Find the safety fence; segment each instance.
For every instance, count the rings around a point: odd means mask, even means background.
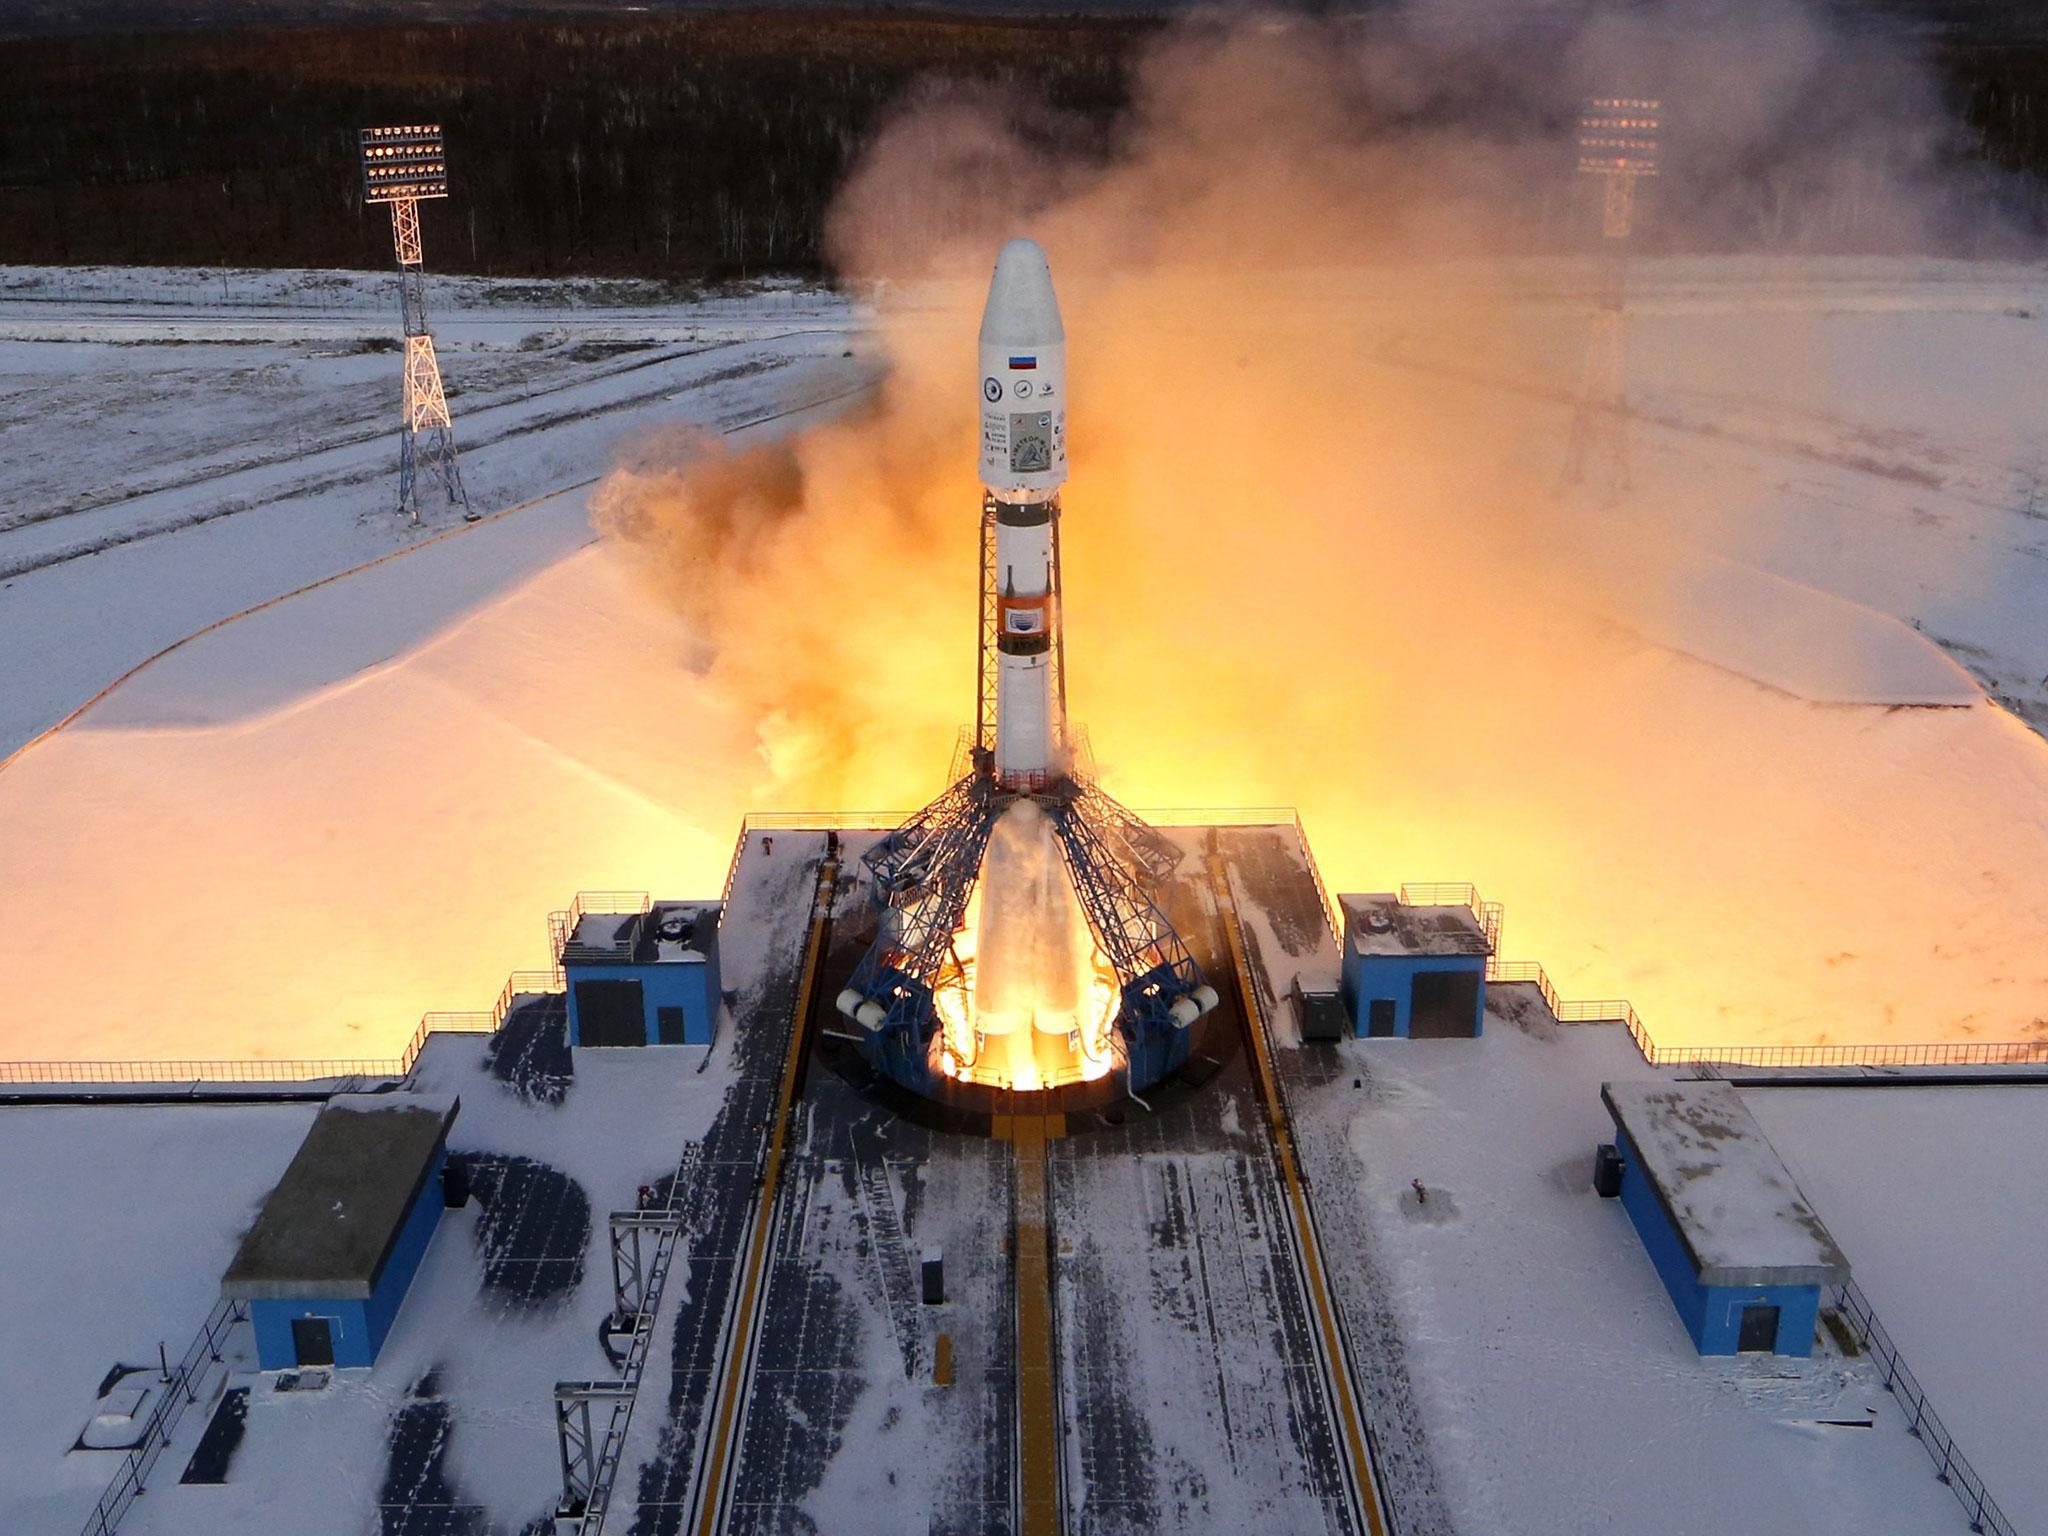
[[[551,956],[558,961],[568,939],[586,915],[626,915],[643,913],[649,909],[650,897],[647,891],[579,891],[568,908],[551,911],[548,917]]]
[[[396,1057],[295,1059],[28,1061],[0,1062],[0,1084],[72,1085],[207,1084],[284,1084],[331,1083],[341,1089],[358,1080],[403,1078],[412,1071],[429,1038],[436,1033],[491,1034],[501,1026],[519,997],[562,991],[564,983],[561,969],[513,972],[490,1011],[425,1013],[404,1049]]]
[[[1921,1440],[1937,1469],[1937,1479],[1951,1489],[1969,1517],[1971,1532],[1988,1532],[1995,1536],[2015,1536],[2015,1527],[1986,1489],[1983,1481],[1960,1450],[1853,1279],[1831,1289],[1832,1301],[1865,1350],[1885,1372],[1884,1390],[1894,1394],[1910,1417],[1909,1433]]]
[[[159,1390],[156,1404],[145,1422],[141,1440],[123,1454],[120,1464],[82,1528],[82,1536],[112,1536],[136,1499],[145,1491],[147,1479],[186,1409],[211,1393],[216,1367],[224,1375],[223,1343],[230,1330],[247,1316],[240,1301],[219,1300],[176,1366],[158,1380]]]
[[[1539,962],[1503,960],[1498,953],[1504,913],[1501,903],[1483,901],[1470,883],[1412,883],[1401,886],[1398,899],[1405,905],[1468,905],[1488,938],[1490,953],[1486,971],[1488,982],[1534,985],[1559,1023],[1621,1023],[1649,1065],[1800,1067],[2006,1065],[2048,1062],[2048,1041],[1876,1043],[1837,1045],[1659,1045],[1627,999],[1563,999]],[[1341,921],[1332,923],[1341,940]]]
[[[1488,982],[1534,985],[1560,1023],[1620,1022],[1650,1065],[1790,1067],[1986,1066],[2048,1063],[2048,1040],[1824,1045],[1659,1045],[1627,999],[1564,1000],[1539,962],[1503,960],[1498,952],[1504,924],[1502,903],[1484,901],[1470,882],[1404,883],[1397,895],[1405,905],[1468,905],[1489,941]],[[0,1084],[295,1083],[402,1077],[410,1073],[431,1033],[494,1033],[520,995],[560,992],[567,983],[558,963],[551,969],[514,972],[490,1012],[428,1013],[397,1058],[134,1061],[0,1061]],[[1146,807],[1135,812],[1154,826],[1291,826],[1333,936],[1341,944],[1345,928],[1342,908],[1318,866],[1302,819],[1290,807]],[[741,863],[754,835],[763,832],[887,831],[901,824],[910,812],[752,812],[743,819],[720,898],[729,904]],[[569,908],[549,913],[551,957],[558,960],[563,942],[584,914],[645,912],[650,904],[645,891],[580,891]]]

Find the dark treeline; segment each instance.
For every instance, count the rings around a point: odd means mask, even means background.
[[[1131,64],[1158,21],[1113,17],[1038,19],[865,12],[765,11],[408,26],[376,25],[30,38],[0,44],[0,262],[377,267],[390,261],[388,218],[359,203],[354,129],[370,123],[439,120],[447,129],[455,196],[423,211],[430,267],[522,276],[593,272],[683,279],[822,269],[824,214],[847,166],[890,105],[928,77],[992,80],[1106,127],[1127,103]],[[1997,167],[2048,174],[2048,44],[1952,34],[1933,45],[1979,154]]]
[[[1060,21],[813,12],[718,12],[686,17],[300,29],[25,39],[0,46],[0,262],[376,266],[390,261],[388,216],[360,205],[354,132],[363,124],[439,120],[447,131],[453,196],[422,208],[429,266],[444,270],[543,275],[576,272],[685,278],[821,268],[823,215],[847,165],[887,107],[925,76],[1003,81],[1060,109],[1107,121],[1126,100],[1128,62],[1153,23],[1123,20]]]

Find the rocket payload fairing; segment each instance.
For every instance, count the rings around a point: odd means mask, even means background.
[[[1065,335],[1046,257],[1036,242],[1017,238],[999,252],[979,331],[980,477],[993,511],[997,656],[995,774],[1007,788],[1036,788],[1063,770],[1066,730],[1054,684],[1054,659],[1058,646],[1056,538],[1060,488],[1067,479]]]

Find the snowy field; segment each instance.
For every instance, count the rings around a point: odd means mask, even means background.
[[[209,1399],[187,1414],[123,1531],[179,1536],[288,1531],[352,1536],[375,1527],[378,1498],[484,1506],[528,1521],[559,1494],[552,1409],[553,1382],[606,1374],[593,1331],[611,1303],[603,1213],[633,1207],[637,1187],[672,1173],[678,1150],[705,1132],[731,1078],[720,1066],[698,1073],[702,1052],[581,1053],[564,1104],[531,1101],[481,1070],[482,1039],[439,1038],[420,1063],[418,1088],[462,1098],[448,1144],[453,1157],[520,1160],[545,1170],[529,1192],[502,1185],[494,1199],[445,1214],[374,1370],[341,1372],[326,1392],[287,1396],[238,1357],[228,1385],[253,1387],[247,1435],[225,1485],[181,1485],[178,1479],[213,1411]],[[10,1317],[48,1323],[0,1330],[0,1371],[42,1387],[0,1397],[0,1512],[9,1531],[76,1531],[116,1468],[115,1456],[66,1450],[91,1413],[96,1385],[114,1364],[154,1362],[159,1337],[175,1361],[210,1308],[241,1233],[296,1151],[315,1109],[179,1106],[130,1109],[10,1108],[0,1112],[0,1163],[13,1175],[0,1195],[0,1217],[17,1257],[0,1279]],[[106,1219],[81,1220],[99,1202]],[[583,1234],[561,1242],[563,1223]]]
[[[0,1332],[0,1375],[14,1387],[0,1397],[0,1511],[9,1532],[68,1533],[77,1530],[115,1471],[118,1455],[70,1450],[91,1416],[98,1385],[116,1365],[155,1366],[161,1341],[175,1363],[218,1298],[219,1280],[243,1231],[292,1156],[316,1112],[314,1106],[179,1106],[167,1108],[7,1108],[0,1111],[0,1229],[5,1231],[7,1258],[0,1265],[0,1299],[11,1321]],[[192,1413],[184,1425],[195,1436],[205,1415]]]
[[[1624,1210],[1591,1190],[1592,1148],[1614,1135],[1598,1085],[1653,1076],[1617,1026],[1515,1025],[1494,1003],[1481,1041],[1343,1042],[1344,1073],[1306,1109],[1325,1126],[1341,1124],[1354,1158],[1374,1260],[1387,1287],[1453,1528],[1555,1536],[1602,1532],[1705,1536],[1731,1531],[1860,1536],[1875,1532],[1963,1533],[1968,1524],[1869,1364],[1818,1351],[1810,1363],[1770,1356],[1704,1361],[1695,1349]],[[1872,1412],[1872,1427],[1829,1427],[1817,1422]],[[1809,1190],[1825,1222],[1836,1219],[1824,1192]],[[1854,1232],[1837,1232],[1861,1274]],[[1428,1193],[1419,1204],[1409,1182],[1418,1178]]]
[[[227,305],[203,273],[0,270],[0,442],[11,471],[0,495],[0,644],[18,663],[0,697],[0,752],[10,752],[137,661],[205,624],[432,535],[393,516],[399,371],[395,276],[330,273],[234,273]],[[479,510],[496,510],[591,481],[608,467],[612,445],[638,428],[684,420],[725,429],[847,395],[870,376],[847,352],[856,318],[844,299],[817,290],[778,285],[724,298],[655,303],[652,285],[430,279],[429,295],[469,493]]]
[[[2048,362],[2048,284],[2037,269],[1937,263],[1647,263],[1634,288],[1635,483],[1628,536],[1736,549],[1694,600],[1643,612],[1626,589],[1593,600],[1616,635],[1583,681],[1591,743],[1570,775],[1401,776],[1397,762],[1300,774],[1301,754],[1134,711],[1087,708],[1126,687],[1116,665],[1091,670],[1077,619],[1074,689],[1114,789],[1130,803],[1300,803],[1327,876],[1344,889],[1457,877],[1508,903],[1510,956],[1543,959],[1568,996],[1630,996],[1661,1041],[2013,1039],[2040,1034],[2048,1008],[2048,636],[2039,595],[2048,545],[2030,382]],[[636,432],[685,422],[757,438],[844,408],[880,373],[859,309],[834,294],[782,287],[691,300],[633,286],[448,283],[431,290],[473,494],[507,516],[205,634],[0,769],[0,953],[19,1000],[0,1058],[366,1057],[395,1053],[425,1010],[485,1007],[509,970],[544,961],[542,917],[580,887],[714,892],[743,811],[813,806],[782,769],[783,715],[719,689],[693,632],[618,549],[593,545],[585,493]],[[363,349],[396,332],[385,279],[312,274],[219,274],[66,274],[0,273],[0,454],[30,467],[0,495],[1,646],[14,662],[0,697],[0,749],[27,743],[161,647],[252,605],[424,541],[389,512],[396,356]],[[1532,399],[1562,427],[1585,320],[1580,279],[1540,263],[1516,279],[1516,315],[1557,364],[1540,378],[1428,353],[1353,274],[1315,279],[1376,369],[1397,381],[1454,378],[1470,409]],[[916,698],[886,810],[936,788],[959,699]],[[1485,716],[1505,739],[1540,741],[1553,722],[1520,711],[1527,657],[1492,658]],[[77,964],[76,926],[88,911],[120,935],[111,963]],[[878,700],[905,691],[880,643],[861,687]],[[840,630],[879,623],[866,601],[810,621]],[[2005,703],[1914,710],[1930,689],[1966,702],[1977,685]],[[53,434],[49,396],[94,425]],[[1971,366],[1924,368],[1937,350]]]
[[[2022,1530],[2048,1529],[2048,1464],[2040,1455],[2040,1426],[2048,1417],[2048,1313],[2041,1304],[2041,1280],[2048,1268],[2048,1087],[1879,1089],[1745,1089],[1745,1100],[1850,1258],[1857,1281],[1952,1434],[2006,1512]]]

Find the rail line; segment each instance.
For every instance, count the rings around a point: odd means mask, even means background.
[[[1323,1389],[1341,1432],[1339,1450],[1356,1528],[1373,1536],[1390,1536],[1370,1430],[1358,1400],[1347,1337],[1333,1298],[1321,1253],[1313,1211],[1295,1153],[1291,1117],[1272,1056],[1267,1024],[1248,964],[1236,904],[1226,864],[1220,855],[1211,855],[1208,864],[1221,920],[1244,1005],[1246,1033],[1254,1071],[1287,1195],[1289,1245],[1313,1313]]]
[[[709,1439],[698,1462],[694,1517],[684,1523],[699,1536],[712,1536],[721,1526],[740,1460],[737,1443],[745,1419],[740,1406],[751,1390],[766,1310],[762,1305],[770,1242],[789,1205],[783,1180],[797,1091],[810,1038],[810,1024],[818,978],[828,946],[839,864],[836,854],[828,853],[819,873],[800,984],[797,993],[757,1204],[747,1241],[745,1268],[728,1317],[717,1392],[718,1404]]]

